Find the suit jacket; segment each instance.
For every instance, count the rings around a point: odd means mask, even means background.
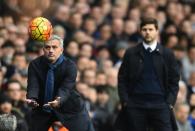
[[[160,44],[158,42],[156,50],[154,51],[157,52],[153,56],[153,61],[155,70],[159,79],[160,84],[163,89],[165,96],[166,100],[166,103],[170,105],[174,105],[175,103],[178,91],[179,72],[179,68],[173,53],[171,50],[164,47]],[[136,83],[140,79],[143,69],[144,65],[143,61],[144,57],[144,48],[142,44],[143,43],[141,43],[136,46],[128,49],[127,50],[124,56],[122,64],[119,70],[118,79],[118,86],[119,96],[122,104],[124,103],[128,103],[129,99],[129,98],[133,93]],[[175,120],[173,115],[171,115],[172,123],[175,129],[177,128],[175,124]],[[122,117],[126,117],[127,116],[121,115]]]
[[[55,69],[54,74],[55,78],[54,83],[54,100],[56,96],[57,97],[61,97],[60,102],[60,108],[56,109],[54,109],[55,113],[60,117],[64,116],[62,117],[65,119],[69,119],[69,117],[73,116],[81,111],[84,105],[82,100],[79,94],[75,89],[75,85],[77,73],[76,65],[69,59],[65,57],[65,60]],[[45,88],[47,72],[49,67],[48,66],[48,60],[43,56],[41,56],[31,62],[28,69],[28,79],[27,94],[27,98],[30,99],[35,99],[40,105],[41,106],[34,110],[41,110],[44,103]]]
[[[157,54],[153,56],[153,59],[155,70],[159,79],[161,87],[162,87],[166,97],[166,102],[169,104],[174,105],[175,103],[178,91],[179,71],[178,65],[174,56],[174,55],[171,50],[166,48],[159,44],[157,44],[156,53]],[[118,84],[119,96],[122,102],[128,102],[128,98],[133,92],[136,83],[140,78],[143,70],[144,62],[143,64],[144,55],[143,50],[144,52],[144,48],[142,44],[140,44],[136,46],[127,50],[124,56],[122,65],[121,65],[118,76]]]

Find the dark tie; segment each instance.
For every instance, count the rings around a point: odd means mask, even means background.
[[[45,104],[51,101],[52,101],[53,96],[54,82],[54,67],[50,65],[49,64],[49,69],[47,73],[46,83],[45,94],[44,102]],[[51,112],[52,109],[51,108],[47,106],[48,107],[43,107],[43,110],[47,112]]]
[[[50,65],[49,68],[48,72],[47,73],[46,85],[45,92],[45,103],[50,102],[52,100],[53,96],[54,81],[54,67]]]
[[[44,104],[49,103],[47,102],[53,101],[53,97],[54,85],[54,79],[55,81],[54,75],[54,71],[57,67],[57,66],[63,62],[64,58],[64,57],[65,56],[61,55],[55,64],[49,64],[49,69],[47,73],[47,75],[45,89]],[[48,112],[52,111],[51,110],[50,108],[46,107],[43,108],[43,109]]]
[[[153,50],[149,47],[148,46],[147,50],[150,54],[152,51]]]

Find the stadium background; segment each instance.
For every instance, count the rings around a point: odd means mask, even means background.
[[[175,109],[175,113],[180,131],[190,131],[191,126],[195,130],[195,8],[195,0],[0,0],[0,89],[1,93],[0,98],[0,110],[1,114],[11,112],[17,117],[18,123],[17,131],[27,131],[30,119],[29,114],[31,109],[24,103],[26,91],[27,77],[27,70],[29,62],[42,54],[42,43],[30,40],[28,33],[28,24],[31,19],[38,16],[42,16],[47,18],[51,21],[54,30],[53,33],[63,37],[65,44],[65,54],[71,59],[76,62],[78,69],[78,74],[76,87],[85,100],[91,118],[97,131],[108,131],[113,130],[113,124],[121,107],[117,93],[117,75],[125,50],[130,47],[135,46],[141,39],[139,32],[139,24],[141,17],[153,17],[158,19],[159,23],[159,39],[163,45],[173,50],[180,66],[181,75],[181,79],[179,83],[179,91]],[[60,122],[55,122],[56,127],[60,126]],[[8,96],[3,96],[5,92]]]

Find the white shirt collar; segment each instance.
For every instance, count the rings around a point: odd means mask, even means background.
[[[157,46],[157,41],[152,42],[151,44],[147,44],[144,42],[143,41],[143,45],[146,50],[150,47],[153,52],[156,48]]]
[[[193,86],[192,88],[193,94],[195,91],[195,86]]]

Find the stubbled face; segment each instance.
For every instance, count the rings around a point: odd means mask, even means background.
[[[180,106],[182,107],[179,107],[178,111],[176,113],[177,120],[182,123],[185,123],[187,120],[189,112],[189,107],[185,106]]]
[[[52,39],[54,40],[51,40],[45,43],[43,48],[44,54],[51,63],[55,63],[56,61],[63,52],[63,47],[61,47],[60,42],[60,41],[56,39]]]
[[[15,82],[16,83],[10,83],[8,86],[8,92],[7,92],[9,97],[13,100],[15,101],[19,101],[21,98],[21,89],[20,84]]]
[[[12,109],[12,104],[8,102],[4,102],[6,103],[2,103],[0,106],[0,111],[3,113],[10,113]]]
[[[149,44],[156,40],[157,40],[158,34],[158,30],[155,28],[154,24],[147,24],[141,28],[141,34],[145,42]]]

